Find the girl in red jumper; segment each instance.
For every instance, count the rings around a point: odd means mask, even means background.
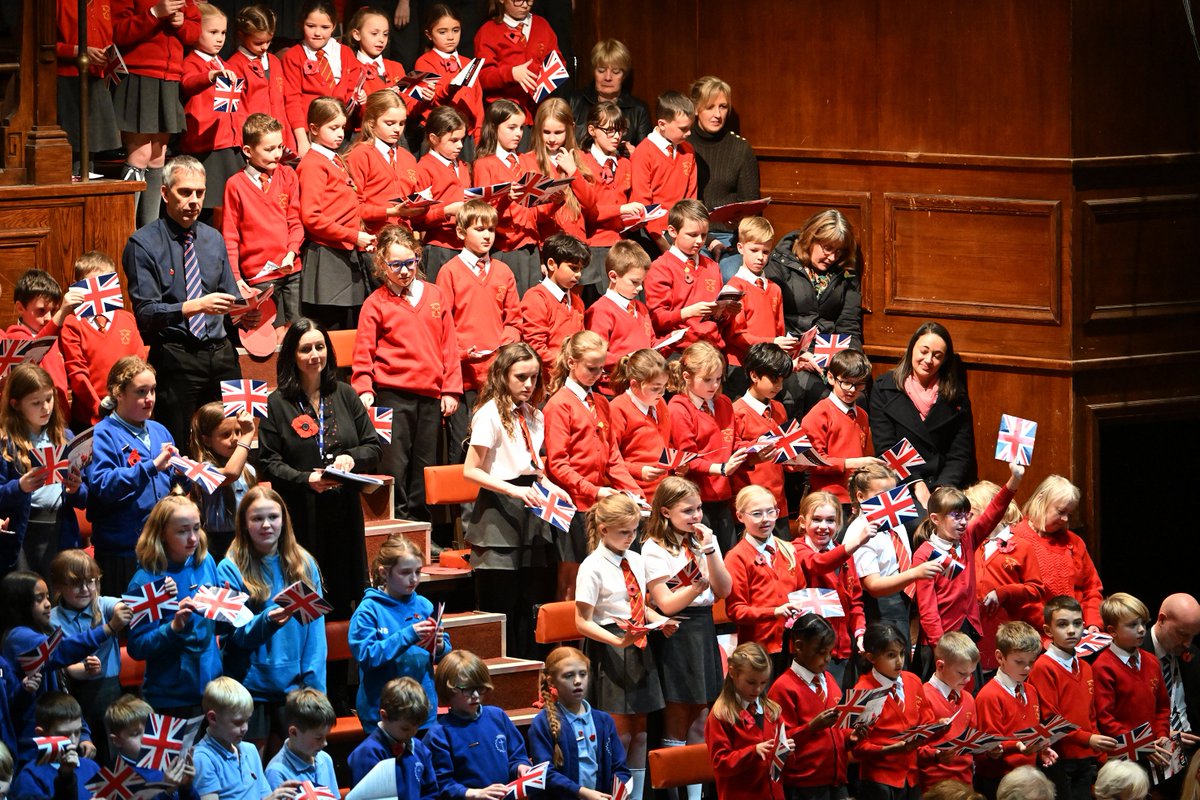
[[[406,73],[401,63],[382,57],[387,48],[390,32],[390,19],[377,8],[362,7],[353,15],[348,26],[349,44],[354,52],[361,69],[362,90],[368,98],[372,93],[389,88]],[[404,103],[407,107],[410,103],[415,105],[417,101],[405,95]]]
[[[733,429],[734,412],[732,401],[720,392],[726,365],[721,353],[709,342],[696,342],[684,351],[681,359],[672,363],[670,388],[677,393],[669,403],[672,426],[671,447],[699,456],[687,464],[687,471],[699,486],[704,504],[705,524],[713,530],[724,553],[728,551],[734,543],[735,529],[730,503],[732,492],[728,477],[739,469],[747,458],[746,450],[734,450]]]
[[[632,175],[629,159],[623,153],[622,142],[627,129],[627,122],[619,106],[614,101],[601,101],[594,106],[587,121],[587,131],[592,143],[589,150],[581,154],[581,164],[591,175],[596,194],[596,212],[588,218],[588,243],[592,250],[592,267],[584,273],[583,283],[585,304],[589,305],[604,294],[608,282],[603,264],[610,247],[621,239],[622,230],[627,226],[622,215],[645,213],[645,207],[639,202],[630,202]]]
[[[456,412],[463,389],[456,336],[448,301],[436,286],[417,279],[420,247],[411,231],[391,224],[380,231],[374,261],[377,277],[383,284],[366,299],[359,320],[353,355],[352,384],[365,406],[392,409],[392,435],[390,444],[384,444],[380,469],[394,477],[395,514],[399,519],[426,520],[430,517],[425,501],[424,468],[431,465],[438,449],[442,420]]]
[[[716,782],[718,796],[724,800],[780,800],[784,797],[782,783],[771,779],[770,766],[774,754],[781,713],[779,704],[765,696],[772,679],[771,662],[761,645],[753,641],[740,644],[728,658],[728,670],[721,693],[707,718],[704,738],[709,750]],[[789,745],[794,747],[794,740],[788,739]]]
[[[344,158],[360,198],[362,217],[367,230],[375,234],[387,223],[409,226],[401,220],[421,213],[395,201],[406,197],[416,191],[417,161],[401,144],[407,113],[403,102],[395,92],[387,89],[371,93],[363,107],[361,139]]]
[[[477,154],[473,167],[476,183],[482,186],[518,180],[527,171],[517,152],[526,120],[524,111],[511,100],[501,99],[490,105],[485,113]],[[497,232],[497,251],[512,268],[518,284],[518,292],[523,296],[526,291],[541,280],[540,260],[538,250],[538,213],[536,208],[531,208],[519,203],[517,194],[515,190],[497,205],[500,216]]]
[[[333,98],[325,97],[314,100],[308,109],[308,131],[313,145],[302,159],[297,170],[300,187],[301,216],[307,240],[302,261],[306,266],[301,273],[301,300],[305,315],[317,319],[327,328],[352,328],[367,294],[368,286],[363,274],[359,253],[375,245],[375,236],[363,230],[359,199],[353,181],[337,151],[343,141],[346,118],[341,103]]]
[[[360,89],[356,90],[361,68],[352,51],[332,38],[336,19],[341,19],[330,0],[307,0],[301,9],[302,41],[285,52],[281,59],[285,88],[287,123],[295,134],[298,154],[301,158],[308,152],[311,142],[307,119],[311,103],[319,97],[333,97],[345,104],[355,99],[359,104],[365,102],[366,94]]]
[[[529,118],[534,116],[534,103],[531,95],[546,58],[558,49],[557,37],[546,19],[531,13],[532,4],[526,0],[489,0],[490,19],[482,25],[475,35],[474,48],[476,57],[485,58],[484,67],[479,80],[482,85],[484,103],[490,103],[502,98],[514,100],[522,107]]]
[[[481,84],[477,75],[473,80],[463,80],[474,85],[455,86],[451,83],[470,60],[462,57],[458,52],[462,30],[462,22],[455,10],[445,3],[436,3],[426,12],[424,32],[432,47],[416,59],[415,70],[437,73],[440,77],[429,105],[418,110],[419,122],[423,122],[429,108],[441,105],[449,105],[455,108],[467,122],[469,136],[473,139],[479,138],[481,124],[484,118]],[[486,155],[488,151],[480,149],[480,153]]]
[[[415,218],[414,225],[423,231],[423,268],[428,280],[435,280],[442,266],[461,251],[461,241],[456,234],[457,214],[465,199],[464,190],[472,187],[470,167],[459,159],[466,134],[465,121],[452,107],[444,106],[433,110],[428,117],[425,128],[429,151],[418,161],[417,190],[430,189],[435,202],[421,217]]]
[[[521,156],[521,164],[524,169],[554,178],[574,178],[573,182],[546,202],[536,206],[539,239],[544,240],[557,231],[566,232],[582,240],[587,240],[587,216],[595,214],[596,192],[591,180],[591,170],[582,164],[583,154],[576,143],[574,118],[567,102],[560,98],[549,98],[538,106],[531,137],[532,149]]]
[[[135,212],[137,228],[160,217],[162,177],[168,139],[186,128],[180,92],[185,45],[196,41],[200,33],[200,13],[194,0],[112,0],[113,38],[129,71],[113,92],[113,104],[126,156],[123,179],[147,182],[137,201]]]
[[[613,434],[625,465],[646,496],[651,496],[667,472],[661,460],[664,452],[670,445],[671,425],[669,412],[663,397],[669,376],[665,359],[656,351],[646,348],[620,358],[614,367],[609,385],[614,397],[611,402]]]
[[[224,63],[245,81],[241,104],[247,116],[257,113],[266,114],[283,123],[283,144],[293,157],[296,151],[295,133],[287,122],[282,65],[278,57],[269,52],[276,31],[277,19],[275,12],[262,5],[253,5],[240,9],[235,22],[240,47]]]

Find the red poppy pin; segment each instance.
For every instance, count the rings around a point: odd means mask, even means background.
[[[314,419],[306,413],[298,416],[292,421],[291,426],[294,431],[299,437],[304,439],[311,438],[317,433],[317,425]]]
[[[1190,649],[1186,649],[1180,654],[1179,659],[1185,663],[1191,663],[1193,659],[1193,654]]]
[[[306,60],[303,65],[303,74],[308,75],[316,74],[317,70],[317,66],[315,60]]]
[[[760,554],[757,554],[753,563],[756,566],[768,566],[768,565],[764,557]]]
[[[142,457],[139,451],[135,449],[131,450],[127,459],[127,466],[133,466],[140,462]]]

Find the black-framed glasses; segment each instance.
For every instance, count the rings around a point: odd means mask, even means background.
[[[856,391],[863,391],[866,386],[866,381],[852,382],[845,381],[839,378],[835,378],[835,381],[842,390],[847,392]]]
[[[626,127],[617,126],[612,126],[608,127],[592,126],[598,131],[610,136],[623,136],[627,131]]]
[[[421,259],[415,258],[393,261],[386,262],[387,269],[392,272],[399,272],[404,269],[413,270],[419,265]]]
[[[451,688],[465,696],[477,695],[481,696],[488,691],[488,687],[484,686],[472,685],[470,686],[453,686]]]

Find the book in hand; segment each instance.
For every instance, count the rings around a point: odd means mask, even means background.
[[[630,619],[617,618],[614,621],[618,628],[627,633],[635,635],[645,634],[651,631],[657,630],[672,622],[678,622],[678,620],[673,618],[661,618],[653,622],[648,622],[643,624],[639,624]]]
[[[716,223],[726,225],[734,225],[744,218],[752,216],[760,216],[771,201],[771,197],[761,198],[761,199],[731,203],[716,207],[710,211],[709,216],[710,224]]]
[[[680,328],[670,333],[665,337],[653,345],[653,349],[659,351],[668,349],[683,339],[688,332],[688,328]]]
[[[267,286],[256,294],[249,297],[236,298],[233,302],[231,307],[228,313],[231,319],[236,322],[250,312],[256,310],[268,299],[273,295],[274,286]]]
[[[264,266],[255,277],[247,279],[246,282],[251,286],[271,280],[282,278],[293,274],[300,271],[301,265],[299,259],[295,259],[290,265],[284,265],[268,260]]]
[[[450,85],[469,88],[474,86],[482,69],[485,59],[481,58],[473,58],[464,65],[459,70],[450,81]]]
[[[723,316],[730,310],[732,306],[740,302],[744,296],[745,292],[730,285],[725,285],[721,289],[715,299],[716,307],[711,314],[714,318]]]
[[[341,481],[347,483],[378,487],[384,484],[383,480],[374,476],[359,474],[331,467],[325,467],[322,471],[323,477]]]

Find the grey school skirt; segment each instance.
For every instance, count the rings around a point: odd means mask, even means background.
[[[304,249],[302,260],[304,266],[301,272],[301,301],[308,304],[347,307],[357,307],[362,305],[368,293],[357,251],[332,248],[317,244],[307,244]]]
[[[180,82],[131,74],[125,76],[113,93],[113,105],[117,123],[121,131],[131,133],[156,134],[172,134],[182,132],[186,127],[185,113],[180,98]]]
[[[592,665],[589,693],[589,700],[593,706],[613,714],[647,714],[664,708],[665,703],[652,647],[639,648],[634,646],[621,649],[590,639],[584,639],[584,650]],[[614,623],[602,627],[620,638],[623,634]],[[650,639],[661,637],[659,633],[650,633]]]

